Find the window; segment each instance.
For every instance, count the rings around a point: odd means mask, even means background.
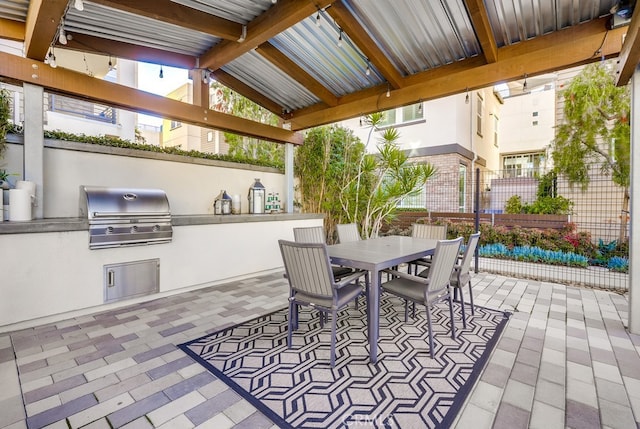
[[[212,142],[213,140],[213,133],[212,131],[208,131],[207,134],[207,142]]]
[[[539,153],[519,154],[515,155],[503,156],[502,161],[504,172],[504,177],[533,177],[537,174],[541,174],[544,163],[544,153]]]
[[[483,135],[483,121],[482,123],[484,112],[484,101],[481,95],[478,92],[477,96],[476,127],[477,134],[482,137]]]
[[[384,112],[384,117],[380,125],[383,126],[389,126],[411,122],[421,120],[424,118],[423,107],[423,103],[421,102],[416,104],[405,106],[401,108],[388,110]]]
[[[539,124],[537,120],[536,121],[532,121],[532,126],[538,126],[538,124]]]
[[[493,138],[493,143],[495,147],[498,147],[499,126],[499,119],[497,115],[493,114],[494,121]]]
[[[172,130],[181,127],[182,123],[179,121],[172,120],[170,125],[170,129]]]
[[[466,195],[467,173],[467,166],[463,164],[460,164],[459,169],[459,212],[464,213],[466,210]]]
[[[533,117],[538,117],[539,113],[540,112],[534,111],[532,114]]]

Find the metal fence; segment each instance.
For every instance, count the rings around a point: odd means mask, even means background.
[[[553,178],[523,169],[516,175],[513,170],[498,171],[478,170],[469,175],[464,168],[456,172],[439,173],[427,182],[421,195],[403,202],[400,216],[390,227],[400,232],[405,231],[416,221],[448,223],[450,234],[467,234],[479,227],[482,233],[478,269],[517,277],[624,291],[628,290],[628,278],[629,202],[626,190],[612,182],[609,177],[594,172],[586,189],[570,185],[563,177]],[[554,207],[563,213],[554,216],[537,213]]]

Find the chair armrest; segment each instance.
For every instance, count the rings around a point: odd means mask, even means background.
[[[386,269],[381,271],[390,275],[421,283],[426,284],[429,282],[428,278],[413,275],[403,272],[395,270],[390,269]]]
[[[359,270],[355,270],[354,273],[353,273],[341,278],[340,281],[336,282],[335,285],[338,288],[340,288],[347,285],[347,284],[351,283],[364,275],[368,274],[368,272],[367,271]]]

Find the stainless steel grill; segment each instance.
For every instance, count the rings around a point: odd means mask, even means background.
[[[89,224],[89,249],[95,249],[139,245],[166,243],[172,241],[172,232],[170,206],[165,192],[158,189],[146,189],[116,188],[89,186],[80,186],[80,217],[87,217]]]

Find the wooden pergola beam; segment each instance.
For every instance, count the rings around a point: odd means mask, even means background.
[[[275,142],[299,144],[303,143],[303,136],[299,133],[211,110],[198,106],[167,98],[125,86],[91,77],[87,75],[58,67],[54,69],[39,61],[0,52],[0,75],[15,81],[26,82],[43,87],[50,91],[73,97],[92,100],[119,108],[135,111],[139,113],[154,115],[196,125],[210,129],[216,129]]]
[[[487,63],[493,63],[498,61],[498,48],[492,32],[488,15],[486,9],[482,0],[464,0],[471,19],[474,30],[482,48],[485,59]]]
[[[338,98],[324,86],[303,69],[272,45],[267,42],[259,46],[255,51],[280,69],[296,81],[300,83],[312,93],[330,106],[335,106],[338,102]]]
[[[404,81],[403,77],[383,52],[372,39],[342,2],[337,2],[327,9],[328,13],[366,56],[371,63],[385,78],[392,88],[400,88],[404,85]]]
[[[620,53],[616,71],[616,84],[619,86],[623,86],[627,84],[633,75],[637,66],[640,62],[640,7],[636,7],[632,16],[630,24],[627,30],[622,49]]]
[[[488,87],[498,82],[504,82],[522,78],[526,74],[531,76],[599,60],[600,56],[594,57],[594,53],[600,45],[607,30],[604,18],[587,23],[511,46],[501,48],[498,53],[499,61],[487,64],[483,58],[474,58],[414,75],[406,79],[405,85],[400,89],[392,90],[389,97],[385,96],[387,86],[375,88],[376,92],[369,90],[342,98],[338,106],[319,109],[310,108],[298,111],[294,111],[290,120],[292,130],[301,130],[314,126],[335,122],[365,114],[376,112],[414,103],[420,100],[425,101],[460,93],[468,89]],[[603,55],[612,56],[620,52],[622,36],[626,29],[616,29],[609,31],[607,39],[601,49]]]
[[[240,43],[225,40],[205,53],[200,58],[200,67],[216,70],[272,38],[311,15],[319,9],[327,6],[336,0],[317,0],[313,2],[306,0],[290,0],[288,1],[280,1],[247,25],[247,32],[245,40]]]
[[[26,57],[39,60],[44,59],[50,46],[55,39],[57,30],[68,4],[68,0],[30,0],[25,27],[24,49]]]
[[[25,37],[26,28],[25,23],[12,20],[4,19],[0,18],[0,39],[6,39],[16,41],[24,41]]]
[[[91,0],[91,2],[104,6],[109,7],[145,17],[212,35],[224,39],[236,41],[242,35],[242,26],[241,24],[200,11],[169,0]]]

